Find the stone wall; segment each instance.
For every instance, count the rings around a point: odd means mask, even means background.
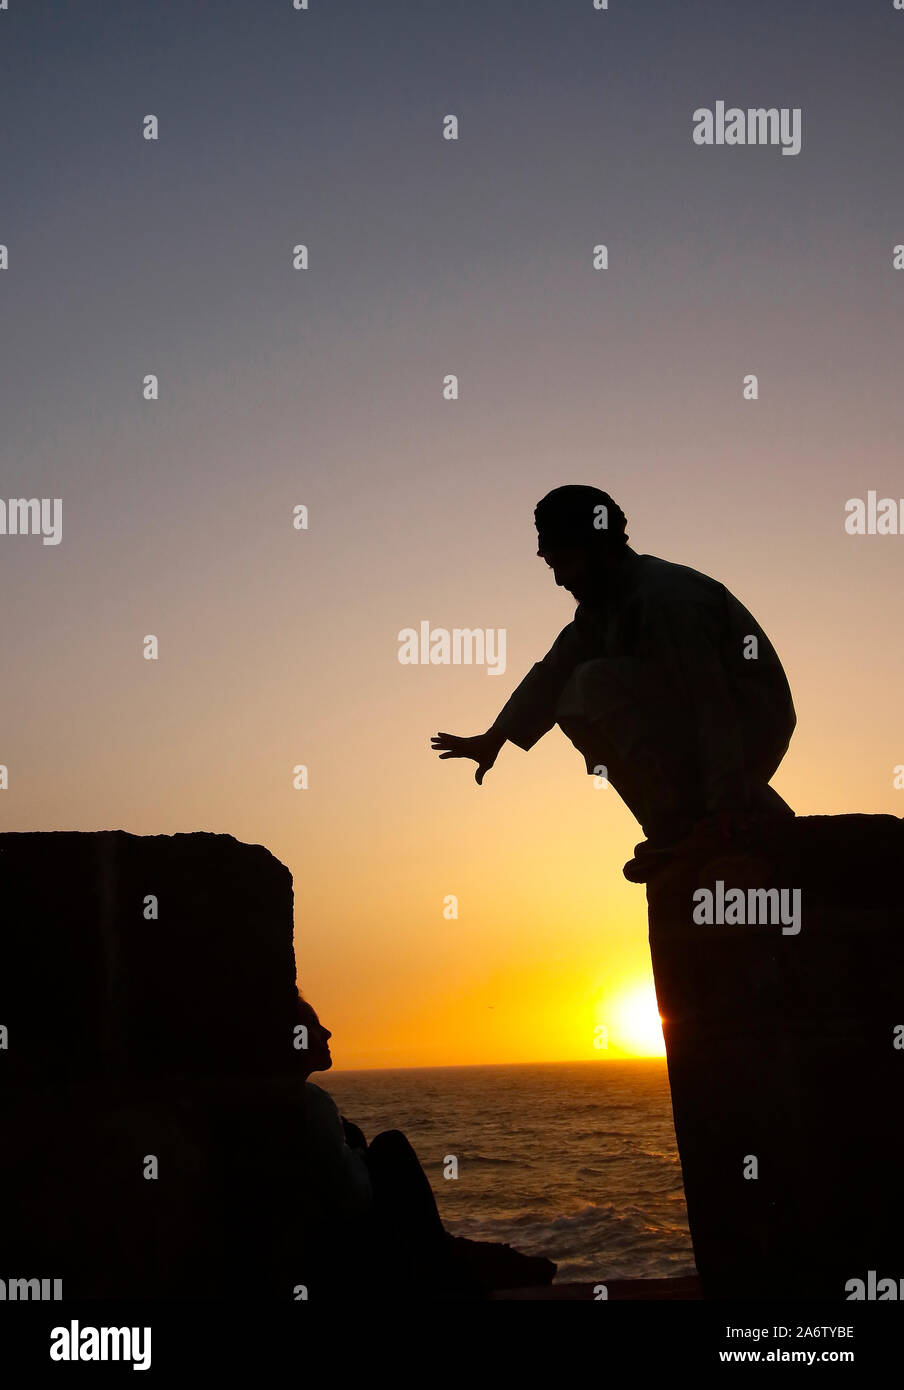
[[[679,853],[647,883],[651,953],[667,1048],[673,1109],[697,1264],[706,1297],[846,1297],[845,1283],[876,1269],[879,1277],[904,1277],[904,1229],[900,1188],[900,1158],[904,1127],[904,1051],[895,1046],[895,1029],[904,1023],[903,821],[891,816],[844,815],[797,818],[751,835],[745,843]],[[713,891],[720,880],[724,889],[800,889],[800,931],[784,931],[782,924],[694,922],[701,887]]]
[[[65,1297],[143,1297],[280,1296],[297,1281],[302,1252],[297,1198],[303,1186],[301,1087],[293,1043],[295,984],[292,881],[288,870],[263,848],[213,834],[142,837],[118,832],[0,834],[0,1022],[8,1031],[7,1048],[0,1051],[0,1277],[63,1277]],[[149,1156],[157,1161],[158,1177],[146,1178]],[[148,897],[157,898],[157,917],[149,916]]]

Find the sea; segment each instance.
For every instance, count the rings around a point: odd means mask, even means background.
[[[526,1254],[546,1256],[558,1265],[555,1282],[678,1276],[695,1273],[664,1059],[589,1062],[401,1069],[319,1073],[311,1079],[334,1097],[342,1114],[362,1129],[368,1141],[384,1129],[399,1129],[408,1136],[430,1181],[444,1225],[454,1235],[507,1243]]]

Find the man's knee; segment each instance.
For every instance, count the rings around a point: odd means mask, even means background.
[[[401,1131],[394,1129],[380,1132],[370,1142],[369,1149],[372,1154],[376,1150],[378,1155],[387,1156],[404,1152],[413,1152],[409,1141]]]

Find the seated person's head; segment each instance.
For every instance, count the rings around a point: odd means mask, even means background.
[[[303,1073],[306,1077],[312,1072],[329,1070],[332,1066],[332,1059],[328,1043],[332,1033],[322,1025],[312,1005],[298,991],[296,1023],[304,1027],[307,1033],[296,1032],[296,1038],[302,1041],[298,1043],[297,1052]]]

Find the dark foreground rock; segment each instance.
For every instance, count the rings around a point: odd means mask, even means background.
[[[613,1302],[636,1301],[698,1301],[702,1298],[699,1280],[696,1276],[677,1276],[673,1277],[629,1280],[605,1280],[605,1301]],[[496,1290],[489,1295],[490,1301],[603,1301],[600,1283],[574,1282],[564,1282],[545,1286],[517,1287]]]
[[[528,1256],[514,1249],[507,1243],[474,1241],[463,1237],[451,1237],[450,1242],[455,1258],[465,1265],[481,1292],[487,1295],[497,1290],[510,1290],[551,1285],[557,1271],[557,1265],[543,1256]]]
[[[651,954],[666,1043],[674,1116],[696,1261],[706,1298],[846,1298],[849,1280],[904,1277],[904,1222],[900,1180],[904,1122],[904,933],[902,885],[904,822],[892,816],[847,815],[799,818],[751,833],[743,843],[692,847],[672,856],[648,881]],[[778,924],[694,921],[701,888],[716,893],[720,881],[724,891],[777,889],[800,892],[799,932]]]
[[[263,847],[241,844],[228,835],[201,834],[143,837],[117,831],[94,833],[28,833],[0,835],[0,896],[5,914],[0,939],[0,1007],[9,1032],[9,1050],[3,1060],[6,1082],[55,1084],[113,1077],[163,1076],[188,1070],[231,1075],[269,1074],[289,1069],[295,986],[291,873]]]
[[[150,1297],[273,1296],[297,1280],[303,1233],[298,1194],[304,1183],[299,1087],[293,1044],[295,986],[292,883],[289,871],[264,849],[212,834],[138,837],[123,832],[0,835],[0,1022],[8,1032],[0,1056],[0,1253],[3,1277],[62,1277],[64,1297]],[[157,1178],[144,1176],[155,1162]]]

